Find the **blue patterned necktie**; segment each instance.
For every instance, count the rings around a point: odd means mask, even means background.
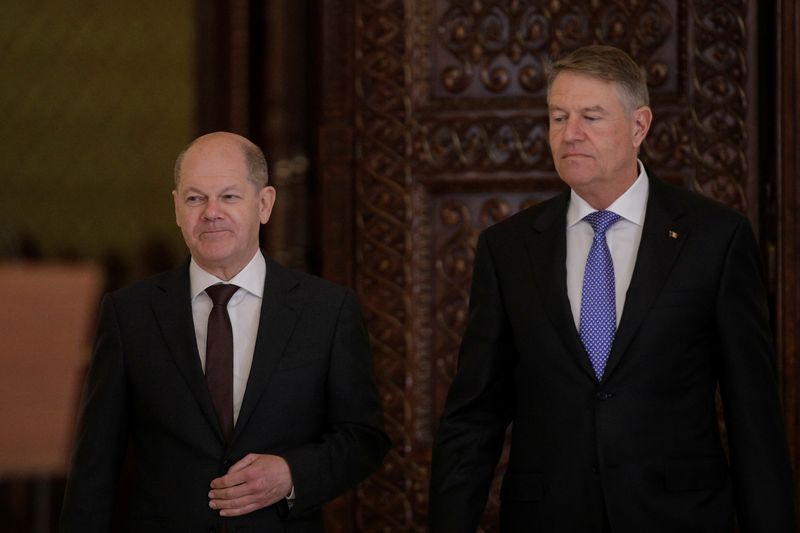
[[[580,313],[580,336],[589,356],[590,361],[598,379],[602,378],[614,338],[616,327],[616,308],[614,267],[606,239],[606,231],[621,217],[611,211],[595,211],[584,218],[593,228],[594,236],[587,260],[584,275]]]

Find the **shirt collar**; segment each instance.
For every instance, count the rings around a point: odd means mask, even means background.
[[[195,261],[193,257],[190,262],[189,269],[191,292],[192,301],[209,286],[221,283],[228,283],[236,285],[246,290],[257,297],[262,298],[263,296],[266,273],[266,263],[263,255],[260,250],[257,250],[254,256],[248,264],[235,276],[228,281],[224,281],[201,268]]]
[[[641,161],[637,160],[639,175],[632,185],[606,209],[637,225],[643,225],[649,189],[649,180],[645,169]],[[596,210],[572,189],[571,197],[567,213],[567,227],[571,227],[584,219],[584,217]]]

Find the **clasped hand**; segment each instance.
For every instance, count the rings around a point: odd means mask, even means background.
[[[210,507],[220,511],[220,515],[225,517],[240,516],[271,505],[290,494],[292,483],[291,473],[287,463],[281,456],[250,453],[233,465],[224,476],[212,480],[211,489],[208,494]]]

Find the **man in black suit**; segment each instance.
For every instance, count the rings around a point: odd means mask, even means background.
[[[367,336],[353,291],[283,267],[263,255],[258,246],[259,227],[269,220],[276,193],[267,183],[267,166],[261,149],[239,135],[219,132],[197,138],[176,161],[174,200],[177,220],[192,257],[176,269],[106,296],[103,303],[60,524],[64,533],[110,532],[117,472],[129,446],[135,457],[134,487],[125,523],[131,532],[223,532],[322,531],[320,504],[344,492],[377,468],[389,446],[373,376]],[[215,300],[217,292],[226,292],[227,303]]]
[[[754,236],[746,218],[710,200],[660,182],[636,159],[652,120],[644,73],[624,51],[602,45],[581,48],[554,64],[549,75],[548,98],[551,150],[558,175],[571,189],[486,230],[478,240],[468,321],[457,370],[435,440],[430,495],[432,532],[476,531],[508,425],[512,422],[510,458],[501,489],[500,526],[501,531],[585,533],[597,532],[632,533],[732,532],[735,515],[742,533],[794,532],[791,477],[774,372],[768,311]],[[723,402],[729,454],[724,450],[717,422],[715,395],[718,388]]]

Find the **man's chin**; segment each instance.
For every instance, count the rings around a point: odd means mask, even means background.
[[[579,188],[582,186],[586,186],[592,182],[594,174],[588,172],[578,171],[575,169],[559,169],[558,173],[561,179],[572,188]]]
[[[223,265],[227,262],[229,262],[233,252],[229,246],[211,246],[205,245],[191,250],[193,258],[200,263],[217,266]]]

